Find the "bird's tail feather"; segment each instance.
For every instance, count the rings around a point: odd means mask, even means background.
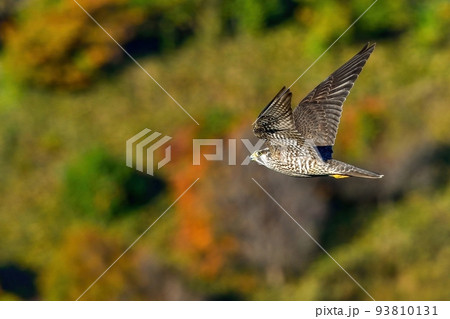
[[[381,178],[384,176],[377,173],[362,169],[352,165],[332,159],[327,162],[331,165],[331,170],[333,173],[329,175],[335,178],[355,177],[366,178],[371,178],[375,179],[377,178]]]

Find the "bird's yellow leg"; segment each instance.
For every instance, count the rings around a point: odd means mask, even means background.
[[[334,174],[336,175],[329,175],[332,177],[338,179],[344,178],[348,178],[350,176],[344,175]]]

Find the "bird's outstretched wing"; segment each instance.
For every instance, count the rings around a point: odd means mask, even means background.
[[[291,102],[292,93],[287,88],[283,87],[267,106],[263,110],[253,124],[253,130],[255,135],[260,138],[265,139],[272,153],[277,152],[284,148],[292,148],[297,150],[301,154],[313,156],[318,158],[318,154],[312,142],[302,137],[296,129],[294,123]]]
[[[255,135],[260,138],[267,139],[272,135],[276,133],[287,132],[295,130],[291,105],[291,101],[292,93],[287,89],[284,86],[267,106],[263,110],[259,115],[257,119],[253,124],[253,130]]]
[[[373,51],[376,43],[369,45],[369,43],[364,46],[362,50],[328,77],[328,78],[321,83],[304,98],[293,112],[293,116],[296,129],[303,138],[313,140],[315,145],[320,146],[330,146],[334,145],[342,110],[342,106],[354,83],[370,55]]]

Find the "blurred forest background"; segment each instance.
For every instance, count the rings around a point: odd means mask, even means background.
[[[449,1],[380,0],[292,88],[296,104],[315,86],[370,41],[378,44],[345,104],[334,155],[340,159],[386,175],[382,180],[314,178],[298,179],[277,174],[253,163],[249,166],[228,166],[226,162],[204,162],[199,166],[192,166],[192,138],[252,138],[251,125],[259,112],[283,85],[290,85],[372,2],[368,0],[267,0],[79,0],[80,4],[198,120],[198,126],[142,71],[120,49],[72,0],[1,0],[0,13],[0,300],[75,300],[198,176],[201,180],[84,296],[84,300],[368,300],[368,296],[287,217],[250,178],[262,184],[376,300],[450,300],[450,110],[450,5]],[[172,161],[151,177],[125,166],[125,141],[146,127],[172,137]],[[239,144],[238,164],[248,153]]]

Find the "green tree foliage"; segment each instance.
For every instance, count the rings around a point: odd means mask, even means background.
[[[110,155],[103,148],[96,148],[90,150],[69,164],[65,171],[63,195],[61,195],[62,201],[66,207],[76,215],[89,218],[99,222],[107,222],[122,215],[127,214],[155,200],[165,189],[165,185],[163,181],[157,177],[153,177],[130,170],[120,162]]]
[[[98,69],[117,60],[120,56],[120,50],[90,19],[73,1],[32,1],[29,6],[20,11],[13,25],[8,25],[3,32],[6,51],[6,65],[11,76],[30,83],[46,86],[60,86],[74,88],[86,86]],[[102,21],[103,25],[111,32],[119,43],[123,43],[129,40],[144,18],[143,13],[139,10],[131,7],[123,0],[80,1],[88,12]]]
[[[446,274],[450,265],[450,251],[445,243],[450,235],[448,210],[450,206],[450,187],[448,186],[434,195],[414,193],[395,205],[386,205],[377,209],[377,216],[367,229],[361,229],[360,234],[354,241],[329,252],[360,282],[365,282],[364,286],[376,300],[448,300],[450,296],[448,289],[450,279]],[[317,262],[312,264],[309,271],[294,285],[282,293],[283,299],[318,300],[341,300],[368,299],[364,292],[350,280],[343,275],[342,271],[327,256],[323,256]]]
[[[367,6],[366,2],[357,0],[351,7],[346,2],[328,0],[318,2],[281,0],[259,1],[213,1],[189,0],[153,1],[97,0],[93,1],[80,1],[81,5],[122,45],[135,55],[173,49],[189,38],[211,33],[213,38],[219,39],[223,36],[241,34],[256,34],[282,22],[298,23],[300,33],[308,32],[303,39],[299,39],[309,54],[315,55],[340,34]],[[32,1],[20,9],[17,15],[2,27],[5,50],[5,64],[11,76],[25,82],[40,86],[74,89],[86,87],[101,71],[122,61],[123,52],[73,1]],[[380,5],[365,18],[366,22],[358,25],[351,31],[354,40],[363,37],[373,39],[395,37],[412,30],[426,43],[436,43],[449,40],[444,35],[447,27],[448,5],[443,1],[410,4],[407,0],[401,0]],[[440,19],[433,18],[440,15]],[[385,19],[388,14],[391,18]]]
[[[67,168],[64,184],[65,184],[65,190],[62,200],[67,203],[67,206],[72,208],[76,214],[81,214],[99,220],[106,220],[110,219],[124,201],[126,195],[121,184],[130,172],[126,168],[107,156],[106,152],[99,149],[91,151]]]

